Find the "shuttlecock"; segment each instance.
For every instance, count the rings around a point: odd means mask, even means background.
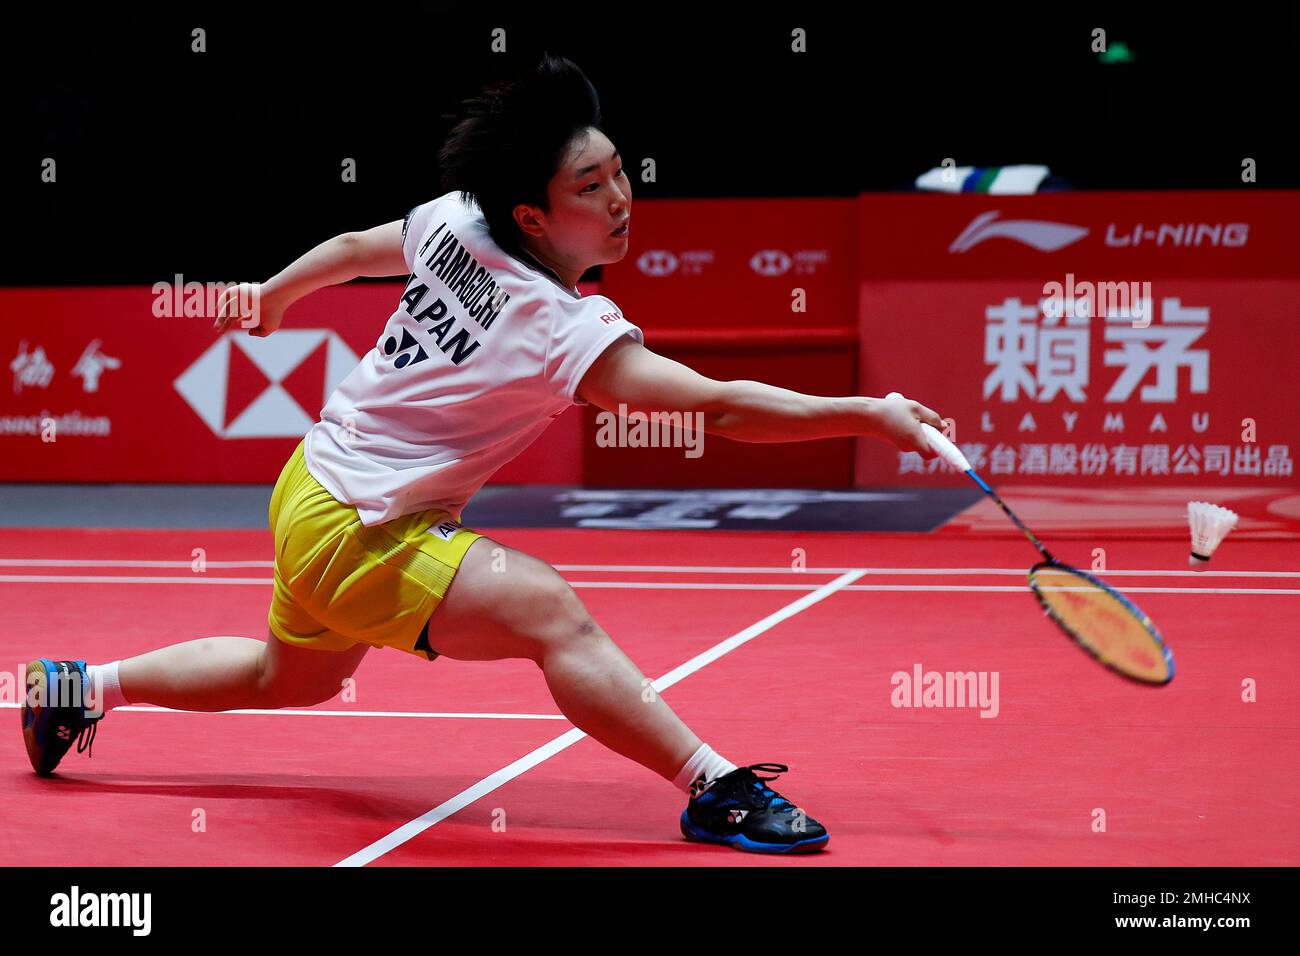
[[[1239,516],[1233,511],[1211,503],[1200,501],[1193,501],[1188,504],[1188,518],[1191,531],[1192,542],[1189,564],[1193,570],[1203,570],[1223,539],[1235,527]]]

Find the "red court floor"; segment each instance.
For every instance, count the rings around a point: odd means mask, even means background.
[[[660,778],[575,731],[560,714],[531,662],[423,662],[395,651],[372,650],[356,674],[355,701],[338,698],[309,712],[194,714],[146,708],[112,711],[100,725],[92,759],[72,752],[51,780],[31,773],[18,728],[22,664],[34,656],[110,661],[195,637],[229,634],[265,638],[272,547],[268,531],[0,530],[0,707],[10,710],[8,743],[0,746],[0,852],[8,865],[781,865],[1295,865],[1300,863],[1300,685],[1300,550],[1294,541],[1230,540],[1215,558],[1215,573],[1186,573],[1186,540],[1104,540],[1109,578],[1152,616],[1173,649],[1178,676],[1163,689],[1138,686],[1103,670],[1041,617],[1023,576],[1036,555],[1024,540],[925,535],[497,530],[491,536],[558,565],[608,632],[651,679],[678,672],[664,696],[700,737],[736,763],[781,762],[792,768],[773,785],[829,827],[832,842],[822,855],[777,859],[688,844],[676,828],[685,797]],[[892,674],[925,670],[997,673],[997,716],[971,708],[895,708]],[[1088,569],[1095,542],[1060,541],[1059,557]],[[52,824],[76,826],[76,841],[33,839]],[[191,570],[194,548],[204,548],[206,571]],[[806,571],[790,569],[801,548]]]

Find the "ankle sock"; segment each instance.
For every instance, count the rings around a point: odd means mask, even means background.
[[[699,778],[710,781],[737,769],[737,766],[718,754],[708,744],[703,744],[681,769],[673,780],[674,786],[690,795],[692,784]]]
[[[123,693],[120,685],[118,672],[120,661],[115,661],[107,664],[87,666],[87,672],[93,689],[99,681],[100,707],[104,712],[129,703]]]

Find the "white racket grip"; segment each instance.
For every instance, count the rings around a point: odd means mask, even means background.
[[[941,457],[959,471],[964,472],[971,470],[970,464],[955,444],[939,431],[927,423],[922,423],[921,427],[932,449]]]

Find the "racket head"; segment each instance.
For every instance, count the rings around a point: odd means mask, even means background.
[[[1100,663],[1124,677],[1148,685],[1164,685],[1172,680],[1175,672],[1172,654],[1151,619],[1120,592],[1089,574],[1056,561],[1044,561],[1033,566],[1028,573],[1030,587],[1046,614],[1069,636]]]

